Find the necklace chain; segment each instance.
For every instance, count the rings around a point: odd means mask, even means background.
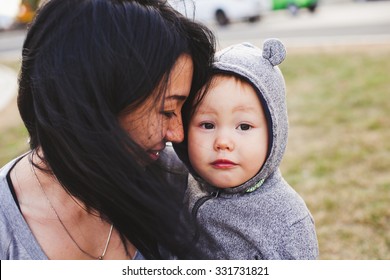
[[[34,175],[37,181],[39,186],[43,193],[50,207],[55,214],[58,220],[65,231],[69,237],[79,250],[84,254],[92,259],[103,260],[108,248],[110,242],[113,229],[113,225],[112,223],[110,229],[106,243],[104,249],[101,255],[97,257],[92,255],[79,246],[78,244],[69,231],[59,216],[57,212],[48,197],[37,175],[34,167],[32,161],[31,162],[31,168]]]

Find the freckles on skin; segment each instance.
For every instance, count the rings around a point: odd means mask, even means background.
[[[162,117],[156,117],[156,113],[155,104],[150,101],[152,100],[148,100],[137,108],[133,110],[119,119],[121,125],[125,130],[128,134],[131,139],[135,140],[135,142],[145,148],[147,147],[148,140],[151,140],[157,134],[161,130],[156,128],[161,128],[162,124]]]
[[[164,108],[164,112],[168,114],[165,120],[168,123],[164,126],[166,129],[165,136],[166,140],[175,143],[181,143],[184,139],[184,133],[182,117],[181,112],[183,106],[190,93],[193,75],[193,69],[194,67],[192,59],[189,55],[182,55],[176,64],[170,77],[169,86],[169,93],[165,100]]]
[[[122,127],[126,130],[130,137],[148,153],[153,160],[157,159],[160,151],[164,150],[166,142],[181,142],[184,136],[181,115],[181,109],[190,92],[193,72],[193,64],[190,55],[183,54],[178,59],[172,69],[165,88],[163,84],[158,87],[153,94],[137,107],[120,116],[119,121]],[[164,90],[164,96],[159,95],[161,90]]]

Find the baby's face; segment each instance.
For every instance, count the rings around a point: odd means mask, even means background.
[[[268,132],[266,120],[263,109],[254,89],[251,85],[234,77],[222,76],[215,76],[213,83],[190,121],[188,133],[188,150],[191,163],[196,172],[209,183],[220,188],[229,188],[237,186],[245,182],[258,173],[266,158],[268,143]]]

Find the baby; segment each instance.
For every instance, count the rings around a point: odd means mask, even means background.
[[[200,93],[198,100],[192,103],[191,111],[184,118],[186,138],[183,143],[174,145],[176,151],[181,160],[185,163],[193,176],[189,176],[186,197],[187,212],[184,220],[194,233],[186,258],[195,259],[317,259],[319,253],[314,221],[304,201],[282,177],[279,167],[286,148],[288,127],[284,77],[277,66],[285,59],[286,52],[282,43],[276,39],[270,39],[265,42],[262,50],[248,43],[243,43],[226,48],[216,54],[211,81]]]

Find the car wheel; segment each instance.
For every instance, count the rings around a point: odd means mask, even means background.
[[[316,3],[312,4],[312,5],[308,7],[308,10],[313,13],[315,12],[317,7],[317,3]]]
[[[217,10],[215,16],[216,16],[216,20],[219,25],[224,26],[228,24],[229,22],[229,21],[224,11],[222,10]]]
[[[248,21],[251,23],[252,23],[256,22],[260,20],[260,15],[256,16],[249,17]]]
[[[296,4],[294,4],[290,3],[289,5],[288,3],[287,9],[290,13],[291,15],[296,16],[298,14],[299,8]]]

